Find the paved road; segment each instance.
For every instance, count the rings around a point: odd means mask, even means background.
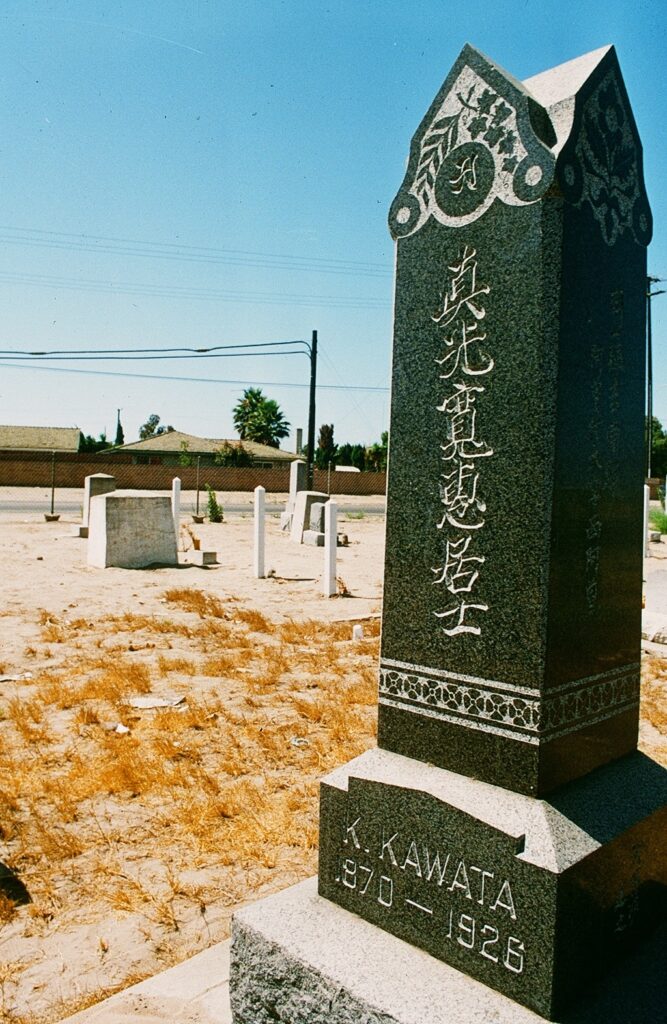
[[[40,515],[50,511],[50,498],[34,499],[24,501],[11,499],[4,500],[0,496],[0,517],[6,519],[21,518],[25,516]],[[81,501],[64,500],[59,502],[56,497],[55,512],[66,518],[80,517],[82,509]],[[246,503],[223,503],[224,513],[232,514],[252,513],[252,502],[250,498]],[[361,513],[365,515],[385,515],[385,506],[356,504],[350,509],[354,514]],[[284,504],[267,503],[265,507],[268,513],[281,513],[284,509]],[[182,514],[186,516],[192,514],[193,509],[186,504],[181,506]],[[205,500],[200,506],[202,513],[206,509]],[[344,515],[344,508],[339,511]]]

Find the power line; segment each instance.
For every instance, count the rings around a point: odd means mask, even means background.
[[[171,355],[126,355],[122,356],[104,355],[49,355],[44,357],[52,361],[117,361],[128,362],[132,361],[175,360],[193,359],[197,360],[221,358],[247,357],[250,353],[242,352],[232,352],[230,353],[216,353],[197,355],[193,354]],[[18,364],[24,362],[34,363],[43,357],[30,355],[22,356],[13,356],[9,353],[4,353],[0,351],[0,355],[5,359],[9,358],[16,362],[8,365]],[[286,355],[298,355],[307,354],[301,349],[279,352],[261,352],[252,354],[265,356]]]
[[[0,283],[26,285],[30,287],[40,287],[88,292],[100,292],[108,294],[121,294],[185,300],[214,301],[260,304],[318,307],[325,305],[332,308],[389,309],[389,300],[372,297],[309,295],[302,293],[245,292],[211,288],[201,288],[164,284],[153,285],[146,283],[118,282],[0,271]]]
[[[27,365],[21,362],[9,363],[0,361],[0,367],[13,369],[52,372],[116,378],[123,377],[128,378],[193,383],[208,383],[223,384],[246,387],[251,386],[304,389],[309,388],[309,384],[305,383],[279,382],[271,382],[252,380],[236,380],[220,379],[209,377],[197,377],[165,375],[81,369],[70,367],[51,367],[38,363],[33,362]],[[317,383],[317,391],[324,390],[378,392],[385,393],[389,391],[389,387],[350,385],[329,385]]]
[[[0,225],[0,241],[6,244],[84,252],[93,252],[163,260],[272,268],[345,275],[380,277],[391,276],[392,270],[389,265],[342,259],[259,252],[158,242],[36,229]]]
[[[310,344],[302,339],[285,340],[249,343],[232,343],[194,348],[186,346],[164,347],[151,347],[127,349],[80,349],[35,351],[0,349],[0,356],[37,356],[41,357],[64,356],[81,356],[86,353],[96,355],[110,354],[114,356],[128,353],[132,354],[147,353],[187,353],[200,354],[242,349],[259,349],[303,345],[304,349],[299,354],[310,351]],[[259,355],[271,353],[255,353]]]

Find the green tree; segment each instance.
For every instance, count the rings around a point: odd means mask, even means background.
[[[337,447],[334,441],[334,424],[322,424],[320,428],[317,448],[315,452],[315,466],[319,469],[326,469],[330,464],[335,466],[337,458]]]
[[[667,474],[667,433],[658,418],[653,416],[651,422],[651,475],[654,477],[665,477]]]
[[[139,434],[140,440],[144,440],[170,432],[174,432],[174,427],[170,425],[160,425],[160,417],[156,414],[151,414],[145,423],[140,427]]]
[[[386,431],[381,434],[381,442],[373,444],[366,449],[365,456],[366,468],[378,472],[386,471],[387,465],[388,439],[388,432]]]
[[[251,455],[240,442],[237,446],[226,441],[214,455],[214,461],[216,465],[235,467],[247,467],[252,465],[253,460]]]
[[[189,451],[189,445],[188,441],[184,440],[180,442],[180,447],[179,463],[181,466],[188,467],[193,465],[195,461],[194,456]]]
[[[366,467],[366,450],[363,445],[347,443],[339,446],[337,454],[337,465],[352,466],[363,471]]]
[[[122,425],[120,419],[120,410],[118,410],[117,424],[114,445],[116,447],[122,446],[124,443],[124,433]]]
[[[111,447],[105,434],[103,431],[99,436],[99,440],[95,440],[92,435],[85,435],[81,434],[79,448],[79,452],[88,453],[94,453]]]
[[[281,439],[289,435],[290,425],[275,400],[267,398],[259,388],[247,388],[233,411],[233,422],[241,440],[247,440],[268,445],[277,448]]]

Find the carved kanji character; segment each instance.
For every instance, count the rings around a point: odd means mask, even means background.
[[[443,474],[443,482],[440,487],[442,503],[445,507],[445,512],[438,526],[441,530],[446,522],[458,529],[475,530],[484,526],[484,519],[478,514],[486,511],[486,503],[476,494],[479,475],[473,463],[459,462],[449,474]]]
[[[473,609],[486,612],[488,610],[488,606],[484,604],[467,604],[463,601],[461,604],[443,612],[435,613],[436,617],[440,619],[445,619],[458,615],[458,620],[455,626],[451,628],[446,628],[443,624],[443,630],[446,635],[453,636],[462,633],[470,633],[476,635],[480,635],[481,631],[480,627],[469,625],[464,622],[466,613],[469,609]]]
[[[458,455],[463,460],[489,456],[493,455],[493,450],[475,438],[475,422],[476,412],[474,403],[477,395],[485,390],[482,386],[456,383],[454,393],[448,396],[437,409],[449,415],[450,440],[442,446],[443,458],[446,462]]]
[[[448,268],[454,275],[449,284],[449,289],[443,298],[443,308],[437,316],[432,316],[433,321],[443,326],[447,326],[460,315],[463,309],[467,310],[477,321],[485,317],[485,311],[478,300],[480,296],[488,294],[490,290],[488,285],[477,285],[477,273],[476,250],[466,245],[459,263],[453,265]]]
[[[445,338],[445,344],[450,350],[440,359],[435,360],[446,371],[440,375],[442,379],[449,379],[459,368],[463,374],[471,376],[485,375],[494,368],[494,360],[490,357],[485,355],[477,346],[486,339],[486,333],[480,332],[476,322],[467,322],[463,321],[454,325],[449,336]]]
[[[465,592],[469,594],[479,574],[479,565],[484,563],[486,557],[473,555],[465,556],[471,540],[471,536],[466,536],[454,541],[447,541],[444,566],[431,570],[435,573],[440,573],[439,577],[434,580],[435,584],[445,583],[446,588],[453,594]]]

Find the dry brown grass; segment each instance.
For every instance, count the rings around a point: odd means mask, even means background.
[[[648,720],[663,736],[667,735],[667,658],[652,657],[645,660],[642,681],[642,709]]]
[[[229,907],[267,885],[278,885],[281,870],[290,881],[314,872],[317,837],[317,777],[372,744],[374,732],[373,696],[377,639],[351,643],[352,623],[273,623],[259,611],[181,587],[165,592],[165,601],[178,611],[173,617],[128,613],[93,622],[80,617],[69,621],[44,610],[38,616],[43,639],[68,652],[55,668],[36,670],[33,680],[19,684],[0,701],[0,831],[6,851],[4,858],[28,887],[34,902],[26,907],[0,901],[0,922],[31,935],[80,913],[138,915],[152,935],[180,935],[184,920],[201,919],[202,906]],[[133,709],[127,699],[140,694],[172,695],[185,692],[185,703],[173,708]],[[205,887],[179,875],[179,864],[209,873]],[[146,640],[151,636],[178,650],[167,654]],[[110,651],[101,645],[112,636],[120,647]],[[21,977],[23,966],[5,982],[8,987]]]
[[[268,633],[273,631],[275,627],[262,613],[254,609],[240,608],[235,611],[235,617],[236,621],[245,623],[251,631],[255,632]]]
[[[183,609],[197,614],[202,618],[211,617],[224,618],[229,617],[219,597],[191,588],[173,588],[165,591],[164,597],[167,602],[175,604]]]
[[[34,670],[34,679],[13,685],[0,699],[0,828],[5,860],[27,886],[34,903],[24,907],[0,900],[0,923],[24,937],[67,928],[73,919],[104,921],[115,915],[138,919],[167,963],[172,943],[196,923],[200,929],[210,906],[219,914],[221,938],[233,904],[313,873],[316,867],[318,780],[325,772],[362,752],[374,742],[379,619],[363,619],[364,639],[352,641],[354,620],[326,623],[314,619],[273,623],[259,611],[185,587],[165,592],[167,616],[129,613],[94,622],[81,618],[68,621],[43,609],[37,625],[57,654],[55,668]],[[663,734],[667,726],[667,659],[648,659],[643,682],[643,714]],[[29,965],[20,961],[12,970],[0,967],[0,1006],[12,1007],[12,994]],[[187,698],[177,707],[137,710],[127,704],[129,696],[148,693]],[[111,652],[102,645],[113,634],[123,649]],[[129,964],[126,982],[136,978]],[[119,723],[130,732],[114,732]]]
[[[160,655],[157,663],[160,676],[164,676],[170,673],[178,673],[181,675],[192,676],[197,674],[198,669],[197,664],[194,660],[183,657],[167,657]]]

